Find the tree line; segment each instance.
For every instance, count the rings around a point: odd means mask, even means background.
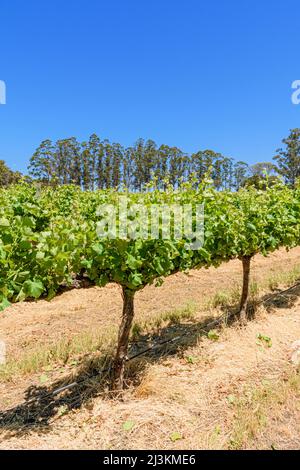
[[[154,179],[158,188],[164,189],[169,181],[175,188],[194,175],[197,181],[201,181],[205,175],[209,172],[217,190],[227,189],[236,190],[245,185],[259,185],[262,179],[276,180],[279,176],[283,177],[285,183],[294,186],[300,174],[300,129],[292,129],[288,137],[283,140],[283,148],[278,149],[273,162],[262,162],[252,165],[225,156],[212,150],[202,150],[189,154],[176,147],[171,147],[164,144],[159,146],[152,140],[138,139],[133,146],[125,147],[118,143],[112,143],[107,139],[101,140],[96,134],[92,134],[88,141],[80,142],[74,137],[55,141],[47,140],[43,141],[31,157],[29,167],[29,177],[46,185],[56,185],[75,184],[86,190],[115,188],[120,189],[125,187],[132,191],[141,191]],[[17,181],[20,177],[20,173],[11,170],[0,160],[0,186],[6,186]]]
[[[217,189],[237,189],[241,184],[247,173],[248,165],[244,162],[235,162],[233,158],[229,158],[210,150],[199,151],[189,155],[177,147],[171,147],[167,145],[158,146],[153,140],[138,139],[134,145],[126,148],[118,143],[112,143],[107,140],[102,140],[94,133],[87,142],[79,143],[74,137],[58,141],[54,143],[49,140],[42,142],[30,160],[29,172],[32,177],[44,183],[73,184],[78,185],[87,190],[117,188],[126,187],[131,190],[140,191],[152,180],[156,180],[158,188],[164,189],[167,180],[175,187],[184,181],[188,180],[192,174],[200,181],[211,168],[211,175]]]
[[[4,161],[5,160],[0,160],[0,187],[6,187],[19,181],[22,176],[20,172],[15,172],[8,167]]]

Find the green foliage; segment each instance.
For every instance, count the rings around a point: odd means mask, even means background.
[[[260,346],[264,345],[269,348],[273,347],[272,346],[272,339],[268,336],[264,335],[260,333],[257,336],[258,341],[257,342],[258,345]]]
[[[189,364],[195,364],[198,360],[199,359],[193,356],[190,355],[186,357],[186,362]]]
[[[131,431],[135,425],[135,422],[133,421],[128,420],[123,423],[122,427],[124,431]]]
[[[207,335],[210,340],[214,341],[218,341],[220,336],[219,335],[217,331],[215,330],[210,330]]]
[[[144,239],[141,234],[134,239],[126,238],[122,239],[98,238],[96,230],[100,217],[96,211],[100,204],[118,204],[119,193],[112,190],[82,192],[78,186],[64,186],[55,188],[34,186],[23,183],[0,191],[0,309],[4,309],[11,302],[43,296],[52,298],[61,286],[71,286],[75,279],[86,279],[91,283],[102,286],[109,282],[115,282],[135,292],[148,284],[160,284],[163,278],[175,272],[204,267],[217,266],[222,262],[261,252],[264,256],[282,246],[288,249],[299,244],[300,230],[300,190],[277,184],[262,191],[252,188],[242,189],[235,194],[229,191],[217,192],[209,182],[205,182],[196,189],[193,182],[183,184],[179,190],[168,186],[165,191],[154,189],[145,193],[125,193],[130,209],[138,203],[150,210],[152,204],[205,204],[205,238],[202,248],[193,251],[186,246],[187,239]],[[174,221],[171,227],[173,233]]]
[[[171,441],[174,442],[175,442],[182,439],[182,437],[181,433],[177,432],[172,432],[170,436]]]
[[[49,379],[47,375],[45,374],[44,374],[40,376],[40,382],[41,384],[45,384]]]

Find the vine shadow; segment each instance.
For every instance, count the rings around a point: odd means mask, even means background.
[[[55,419],[69,412],[89,403],[91,399],[101,395],[104,400],[115,398],[122,398],[122,393],[117,397],[109,389],[110,374],[108,370],[112,361],[112,356],[107,354],[96,358],[84,358],[80,366],[75,372],[54,381],[50,386],[44,385],[33,385],[27,388],[24,393],[24,403],[15,406],[8,410],[0,411],[0,430],[13,431],[15,436],[20,436],[33,431],[46,432],[50,430]],[[184,355],[185,350],[196,345],[200,337],[210,330],[222,325],[231,326],[235,321],[238,310],[237,305],[222,306],[223,314],[219,319],[212,317],[200,322],[193,321],[178,323],[161,328],[158,333],[154,334],[139,335],[136,340],[130,344],[129,357],[134,359],[127,368],[126,375],[127,386],[139,384],[145,369],[150,363],[155,363],[162,358],[178,354]],[[249,316],[254,316],[258,306],[263,304],[268,311],[278,308],[289,308],[295,304],[300,295],[300,283],[284,291],[279,290],[263,296],[259,301],[250,303],[249,310]],[[55,395],[55,391],[69,384],[73,384],[71,388]]]
[[[279,289],[280,288],[273,289],[272,293],[268,293],[258,298],[251,299],[248,301],[248,305],[247,309],[248,319],[254,319],[258,311],[260,306],[264,306],[267,312],[271,312],[275,309],[285,309],[293,307],[296,303],[300,296],[300,279],[296,281],[295,285],[283,290]],[[235,317],[235,319],[238,314],[239,308],[239,302],[235,302],[230,304],[220,306],[220,309],[223,313],[228,315],[228,318]]]
[[[22,436],[31,431],[48,432],[51,428],[54,420],[59,417],[88,404],[94,398],[101,396],[104,400],[115,399],[122,399],[122,392],[118,394],[109,390],[110,376],[110,366],[112,362],[112,354],[95,357],[85,357],[76,371],[55,380],[50,385],[33,385],[27,388],[24,393],[24,402],[7,410],[0,410],[0,430],[12,431],[14,436]],[[126,369],[126,387],[138,385],[147,366],[158,361],[162,358],[184,352],[188,348],[197,344],[199,337],[203,335],[208,326],[216,321],[215,316],[200,322],[194,322],[180,323],[163,327],[155,334],[139,335],[137,339],[130,344],[129,355],[130,360]],[[66,387],[71,384],[71,387],[55,395],[56,390]]]

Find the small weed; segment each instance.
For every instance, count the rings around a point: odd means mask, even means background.
[[[129,421],[124,422],[122,426],[123,430],[128,432],[132,430],[135,424],[135,422],[133,421],[127,420]]]
[[[220,336],[217,331],[218,330],[210,330],[207,335],[210,340],[214,341],[218,341],[220,337]]]
[[[171,441],[174,442],[175,442],[182,439],[182,435],[178,432],[173,432],[170,436]]]
[[[260,333],[257,336],[257,340],[259,340],[255,343],[260,346],[262,346],[263,345],[269,348],[273,347],[272,346],[272,342],[271,338],[267,336]]]
[[[198,358],[197,358],[193,356],[187,356],[186,358],[186,362],[189,364],[194,364],[198,362]]]

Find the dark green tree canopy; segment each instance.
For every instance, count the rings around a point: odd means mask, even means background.
[[[280,175],[282,175],[286,183],[295,186],[296,181],[300,174],[300,128],[296,128],[291,130],[289,136],[281,141],[284,145],[284,147],[277,150],[277,154],[274,158],[278,166],[278,171]]]
[[[0,160],[0,187],[6,187],[10,185],[11,184],[18,182],[21,178],[22,177],[21,173],[12,171],[6,164],[3,160]]]
[[[87,141],[80,143],[73,137],[60,140],[55,143],[49,140],[43,141],[30,159],[29,172],[32,177],[47,185],[66,184],[74,184],[81,187],[85,190],[120,188],[127,188],[134,191],[142,191],[149,183],[155,181],[157,189],[164,189],[169,182],[174,187],[179,187],[181,183],[190,179],[193,175],[199,183],[209,173],[214,183],[215,188],[219,190],[225,189],[236,190],[241,186],[248,172],[248,165],[244,162],[235,160],[209,149],[187,154],[177,147],[173,147],[163,144],[159,146],[152,140],[138,139],[133,146],[125,148],[118,143],[112,143],[106,139],[102,140],[94,133]]]

